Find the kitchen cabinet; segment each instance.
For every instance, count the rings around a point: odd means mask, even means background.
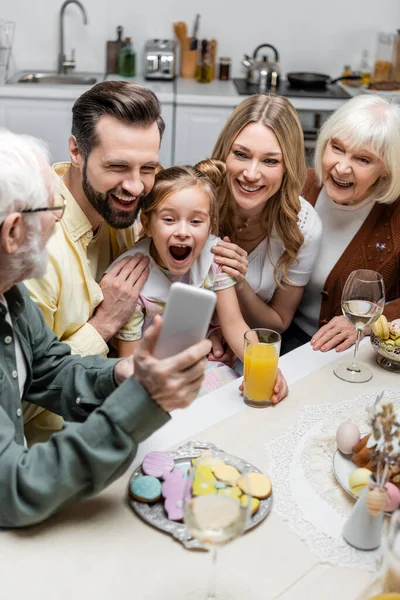
[[[0,127],[4,127],[16,133],[21,133],[31,135],[43,139],[49,146],[52,162],[69,160],[68,149],[68,140],[71,132],[72,116],[72,107],[76,98],[81,94],[82,90],[76,91],[76,97],[65,99],[67,98],[19,97],[0,97]],[[173,119],[173,102],[169,104],[162,104],[162,115],[166,123],[166,127],[160,150],[160,161],[163,166],[172,166],[172,145],[174,124]]]
[[[31,135],[42,139],[48,144],[53,162],[68,160],[68,140],[71,129],[71,113],[73,101],[69,100],[20,98],[0,98],[0,125],[16,133]]]
[[[193,164],[211,155],[215,143],[219,134],[233,110],[233,107],[208,106],[192,105],[187,106],[178,104],[176,108],[175,133],[174,158],[175,164]]]

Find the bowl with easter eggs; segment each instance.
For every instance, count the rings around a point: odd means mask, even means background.
[[[388,321],[384,315],[381,315],[377,321],[373,324],[370,339],[372,345],[377,355],[376,359],[379,365],[385,369],[394,372],[400,373],[400,319],[396,319],[392,321]]]
[[[375,481],[374,467],[371,459],[374,441],[370,433],[361,434],[359,427],[349,420],[341,424],[337,430],[336,435],[337,448],[333,457],[333,472],[338,482],[347,493],[355,499],[359,498],[367,486]],[[388,480],[384,487],[386,492],[385,514],[389,515],[400,506],[400,466],[393,465],[388,476]]]

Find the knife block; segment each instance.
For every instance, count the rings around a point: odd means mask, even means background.
[[[183,78],[195,78],[197,62],[197,57],[198,53],[197,49],[192,50],[181,48],[180,67],[180,76]]]

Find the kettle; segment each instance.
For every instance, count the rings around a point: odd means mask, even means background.
[[[245,54],[242,63],[248,70],[247,73],[247,82],[250,84],[259,86],[259,91],[262,92],[267,90],[276,88],[279,84],[280,73],[279,62],[279,55],[277,49],[273,46],[269,44],[260,44],[254,51],[252,58]],[[262,59],[256,57],[261,48],[268,48],[272,50],[274,54],[274,61],[269,61],[267,56],[263,54]]]

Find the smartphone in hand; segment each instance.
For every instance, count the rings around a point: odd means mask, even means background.
[[[160,359],[175,355],[206,337],[209,326],[216,304],[216,293],[177,282],[171,285],[163,317],[163,324],[153,352],[154,357]]]

